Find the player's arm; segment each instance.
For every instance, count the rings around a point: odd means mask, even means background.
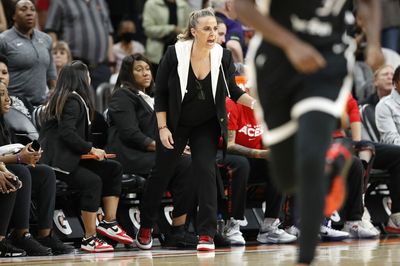
[[[358,15],[361,19],[365,28],[365,32],[367,43],[365,58],[366,63],[374,70],[378,68],[384,63],[384,59],[383,55],[381,51],[380,36],[381,22],[381,15],[380,2],[376,0],[358,0],[358,6],[357,11]]]
[[[261,33],[264,39],[283,50],[292,64],[299,72],[306,73],[312,73],[324,67],[326,63],[321,54],[314,48],[310,45],[302,41],[289,31],[280,25],[268,16],[262,15],[258,10],[253,0],[236,0],[235,5],[240,20],[245,24],[251,26]]]
[[[234,130],[228,130],[228,135],[227,152],[231,154],[240,155],[250,158],[261,158],[268,159],[269,150],[262,150],[249,148],[235,143],[236,135],[236,131]]]

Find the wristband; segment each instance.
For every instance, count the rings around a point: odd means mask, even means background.
[[[21,164],[21,158],[19,154],[20,153],[16,154],[16,162],[17,164]]]
[[[160,130],[166,128],[168,128],[167,125],[164,125],[157,128]]]

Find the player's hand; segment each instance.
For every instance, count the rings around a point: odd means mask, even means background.
[[[315,72],[324,67],[325,67],[326,63],[325,59],[322,56],[315,48],[308,44],[300,40],[296,40],[290,44],[288,44],[287,49],[284,50],[289,60],[298,72],[306,74],[310,74]]]
[[[369,65],[374,72],[380,67],[384,64],[384,57],[381,48],[377,46],[367,46],[366,50],[365,51],[365,61],[367,65]]]

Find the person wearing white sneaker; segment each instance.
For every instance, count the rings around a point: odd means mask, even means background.
[[[349,233],[350,238],[361,238],[359,239],[368,238],[375,238],[379,237],[380,233],[380,231],[373,226],[370,221],[364,220],[361,220],[357,221],[346,221],[342,230]]]
[[[324,223],[321,225],[320,230],[320,237],[322,241],[340,241],[349,238],[349,233],[347,232],[342,231],[334,229],[331,226],[331,220],[327,219],[325,219]]]
[[[85,232],[81,247],[83,251],[96,252],[110,251],[112,247],[96,238],[96,213],[102,200],[105,214],[104,221],[98,232],[121,242],[128,243],[134,242],[117,226],[117,232],[110,234],[105,221],[113,224],[111,231],[116,223],[116,216],[121,190],[122,167],[119,162],[112,160],[105,160],[106,151],[94,147],[89,140],[90,128],[95,111],[91,100],[87,93],[90,89],[90,77],[88,67],[80,61],[74,61],[62,68],[53,94],[47,106],[43,117],[44,121],[39,140],[43,150],[41,162],[47,164],[55,169],[57,179],[63,180],[71,187],[79,189],[81,214]],[[91,155],[94,159],[83,159],[81,155]]]
[[[282,195],[278,193],[271,181],[268,172],[268,157],[269,151],[263,147],[262,139],[263,129],[262,125],[256,121],[253,109],[234,102],[228,98],[226,100],[226,107],[228,115],[228,136],[227,153],[224,158],[223,152],[219,151],[217,155],[217,161],[218,165],[226,169],[226,176],[229,180],[228,197],[231,201],[232,209],[230,214],[234,217],[227,222],[227,227],[225,235],[231,244],[244,245],[245,241],[239,229],[239,225],[237,220],[244,218],[247,180],[261,180],[266,182],[265,191],[265,200],[266,204],[265,215],[266,220],[274,222],[278,216],[282,200]],[[281,243],[294,242],[296,238],[287,234],[282,230],[274,231],[271,243]],[[236,77],[236,81],[246,92],[248,89],[244,87],[246,82],[244,77]],[[262,235],[260,239],[264,239],[265,233],[259,233]]]
[[[240,230],[240,225],[239,221],[234,219],[235,218],[230,218],[230,220],[228,220],[225,226],[224,233],[224,235],[231,245],[245,245],[246,243],[241,231]]]
[[[273,218],[265,218],[261,226],[259,233],[257,237],[257,241],[261,243],[274,243],[276,244],[291,243],[297,240],[297,237],[293,235],[289,234],[283,230],[279,228],[280,223],[279,219]]]
[[[400,213],[392,213],[389,218],[387,225],[385,228],[385,230],[389,233],[400,234]]]

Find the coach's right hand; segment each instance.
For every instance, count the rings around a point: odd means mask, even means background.
[[[164,147],[168,149],[172,149],[174,148],[173,146],[174,142],[173,139],[172,134],[168,128],[166,127],[163,128],[159,130],[160,139]]]

